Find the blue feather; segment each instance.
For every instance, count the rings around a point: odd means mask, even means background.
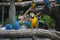
[[[14,24],[14,29],[16,30],[20,29],[19,26],[19,24],[16,20]]]
[[[26,26],[31,27],[30,22],[31,21],[27,21],[25,22]]]
[[[60,2],[60,0],[55,0],[56,2]]]
[[[12,29],[12,25],[10,24],[6,24],[5,28],[6,26],[6,30],[11,30]]]
[[[45,5],[47,5],[50,10],[50,1],[48,0],[43,0],[45,1]]]

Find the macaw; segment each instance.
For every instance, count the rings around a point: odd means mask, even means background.
[[[30,13],[31,19],[30,20],[32,29],[33,28],[38,28],[38,20],[35,14],[34,13]]]
[[[18,0],[18,2],[22,2],[24,0]]]
[[[45,4],[50,11],[51,9],[50,1],[48,0],[44,0]]]
[[[55,1],[60,3],[60,0],[55,0]]]
[[[5,30],[11,30],[12,29],[12,25],[10,24],[6,24],[5,28],[7,29]]]
[[[33,10],[35,7],[36,6],[34,2],[33,3],[33,0],[31,6]]]
[[[13,26],[10,24],[6,24],[5,28],[6,26],[6,30],[10,30],[13,29],[17,30],[21,28],[18,27],[20,27],[18,22],[16,21]]]
[[[13,29],[17,30],[21,28],[19,28],[20,26],[18,22],[19,21],[15,21],[13,27]]]
[[[30,26],[30,22],[28,21],[25,22],[26,26]]]

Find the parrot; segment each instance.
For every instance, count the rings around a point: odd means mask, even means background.
[[[10,24],[6,24],[5,28],[7,29],[5,30],[11,30],[12,29],[12,25]]]
[[[20,26],[18,22],[19,21],[15,21],[13,29],[17,30],[21,29],[19,28]]]
[[[58,3],[60,3],[60,0],[54,0]]]
[[[22,2],[24,0],[18,0],[18,2]]]
[[[35,14],[32,12],[31,14],[30,12],[31,19],[30,20],[32,29],[33,28],[38,28],[38,20]]]
[[[33,0],[31,6],[33,10],[35,7],[36,6],[34,2],[33,3]]]
[[[27,28],[31,28],[31,27],[30,23],[31,25],[30,21],[25,21],[25,26],[26,24]]]
[[[6,24],[5,28],[6,26],[6,30],[10,30],[13,29],[18,30],[19,28],[19,23],[16,21],[13,26],[10,24]]]

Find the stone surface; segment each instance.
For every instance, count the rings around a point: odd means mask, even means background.
[[[41,38],[39,39],[39,38],[35,40],[50,40],[52,39],[45,38]],[[19,40],[33,40],[30,38],[21,38]],[[10,40],[8,39],[0,39],[1,40]],[[17,40],[19,39],[15,39]]]

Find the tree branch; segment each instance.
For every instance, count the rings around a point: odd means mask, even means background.
[[[25,1],[27,2],[15,3],[16,6],[20,5],[23,6],[27,6],[27,5],[31,4],[32,1]],[[0,3],[0,7],[1,6],[5,5],[3,6],[9,6],[11,4],[9,3]],[[44,4],[44,1],[42,0],[41,2],[40,0],[35,2],[38,4]],[[54,2],[56,0],[49,0],[50,2]]]
[[[60,40],[60,32],[54,31],[56,32],[52,32],[48,30],[40,29],[28,29],[24,30],[22,29],[20,30],[0,30],[0,38],[3,38],[1,37],[6,38],[13,38],[11,37],[16,38],[20,38],[18,37],[23,38],[32,38],[32,36],[40,37],[41,36],[50,38],[54,40],[58,40],[56,39]]]

